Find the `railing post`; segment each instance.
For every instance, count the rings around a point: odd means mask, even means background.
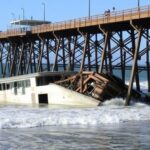
[[[140,18],[140,6],[138,9],[139,15],[139,20]]]

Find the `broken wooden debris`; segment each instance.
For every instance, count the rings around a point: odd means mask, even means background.
[[[123,83],[122,80],[115,76],[107,74],[99,74],[95,72],[88,72],[84,71],[86,72],[81,72],[68,78],[64,80],[56,81],[55,83],[64,87],[72,90],[89,96],[99,100],[102,101],[108,100],[113,98],[120,97],[125,98],[127,94],[128,86]],[[132,97],[136,99],[140,97],[140,93],[134,90],[132,90]]]

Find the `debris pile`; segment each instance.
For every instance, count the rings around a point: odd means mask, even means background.
[[[107,74],[99,74],[95,72],[81,72],[64,80],[56,81],[55,83],[64,87],[72,90],[83,94],[88,96],[92,97],[101,101],[103,101],[117,97],[120,97],[125,98],[127,94],[128,86],[123,83],[120,79],[114,76]],[[133,90],[132,92],[132,96],[135,98],[136,97],[140,97],[139,93]]]

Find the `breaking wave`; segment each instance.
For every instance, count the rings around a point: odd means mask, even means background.
[[[105,124],[118,123],[132,121],[150,120],[150,109],[148,105],[139,103],[132,104],[132,106],[126,107],[125,108],[124,103],[122,99],[112,99],[112,100],[105,102],[103,106],[92,108],[49,108],[43,107],[39,108],[23,106],[1,106],[0,109],[0,128],[28,128],[35,127],[48,126],[69,125],[89,125],[93,126],[97,125],[99,126]]]

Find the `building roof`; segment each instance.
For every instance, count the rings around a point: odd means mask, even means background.
[[[13,25],[17,25],[30,26],[35,26],[45,24],[49,24],[52,22],[41,20],[30,20],[27,19],[23,20],[14,20],[9,23]]]
[[[72,71],[67,71],[63,72],[65,71],[57,72],[59,71],[54,72],[46,71],[44,72],[33,73],[22,75],[14,76],[10,77],[0,78],[0,84],[3,83],[7,83],[17,81],[26,80],[32,78],[40,77],[53,76],[53,77],[60,76],[64,76],[73,75],[77,73],[78,72]]]

